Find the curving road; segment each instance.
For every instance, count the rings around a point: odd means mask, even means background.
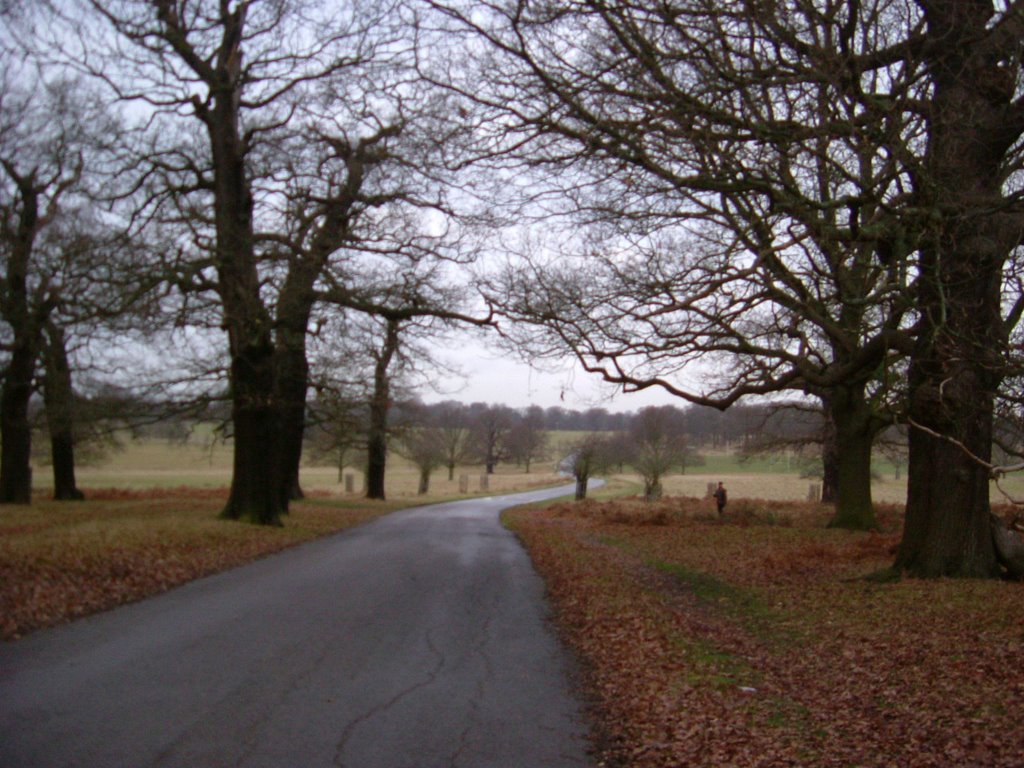
[[[160,596],[0,646],[0,767],[78,766],[142,768],[146,766],[346,768],[554,768],[586,766],[586,727],[568,681],[569,663],[547,623],[542,584],[517,540],[497,522],[499,511],[509,505],[567,494],[567,488],[411,509],[222,574],[198,580]]]

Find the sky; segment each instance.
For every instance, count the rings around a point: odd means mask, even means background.
[[[482,402],[520,408],[536,405],[545,408],[557,406],[572,410],[584,410],[594,407],[601,407],[613,412],[635,411],[647,406],[671,404],[683,406],[683,402],[659,390],[622,394],[569,360],[560,365],[544,360],[542,368],[517,360],[513,354],[470,336],[450,339],[439,345],[439,356],[457,366],[462,371],[463,377],[443,376],[437,381],[440,392],[420,391],[420,395],[425,402],[454,400],[465,403]]]

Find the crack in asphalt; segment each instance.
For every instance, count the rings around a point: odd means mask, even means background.
[[[264,733],[263,726],[273,718],[273,705],[258,693],[273,690],[273,681],[268,681],[258,674],[254,674],[223,691],[206,709],[211,710],[227,710],[238,700],[262,702],[261,706],[253,712],[253,718],[239,745],[239,750],[233,762],[235,766],[244,766],[260,744]],[[176,761],[182,746],[196,740],[196,735],[210,730],[210,725],[203,710],[197,709],[188,727],[184,728],[157,753],[152,764],[155,768]],[[296,678],[292,677],[285,691],[271,700],[278,701],[296,687]],[[270,665],[274,657],[270,655],[264,657],[264,664]],[[298,646],[296,642],[290,648]],[[320,661],[315,659],[314,665]]]
[[[250,737],[247,740],[246,748],[240,753],[236,763],[236,768],[243,768],[261,745],[266,734],[265,726],[273,721],[275,713],[280,705],[301,690],[300,685],[311,679],[321,668],[325,659],[333,653],[332,644],[328,639],[320,643],[318,654],[308,656],[301,671],[297,671],[289,677],[286,683],[276,690],[276,695],[269,697],[266,703],[253,723]],[[298,643],[293,643],[289,650],[300,647]]]
[[[449,764],[450,768],[457,768],[458,763],[468,746],[468,738],[470,733],[476,726],[475,720],[471,719],[470,724],[466,726],[461,733],[458,747],[449,760]]]
[[[344,755],[349,741],[356,730],[363,724],[394,706],[408,696],[432,684],[437,678],[446,663],[444,654],[437,648],[432,640],[429,631],[425,634],[426,645],[436,659],[435,667],[427,673],[426,678],[400,691],[387,701],[375,706],[346,725],[336,745],[333,763],[339,768],[345,768]]]
[[[494,670],[492,661],[487,649],[491,642],[491,626],[500,602],[499,595],[493,594],[489,609],[480,627],[480,638],[473,649],[473,654],[481,659],[483,663],[483,674],[478,677],[473,694],[468,703],[470,709],[468,717],[469,722],[460,735],[458,747],[452,755],[449,761],[450,768],[458,768],[458,764],[469,746],[469,736],[478,724],[478,714],[481,700],[485,694],[485,684],[494,678]]]
[[[260,702],[261,706],[254,708],[244,736],[240,737],[237,754],[233,761],[235,768],[245,767],[258,751],[266,735],[266,726],[273,721],[277,707],[300,689],[300,684],[312,678],[322,666],[324,660],[333,652],[331,638],[325,639],[314,654],[309,654],[309,646],[297,637],[284,647],[274,646],[273,654],[264,657],[264,662],[255,667],[261,669],[271,667],[273,659],[281,655],[305,660],[301,667],[286,679],[276,678],[267,678],[262,674],[256,673],[223,692],[208,708],[214,710],[229,709],[234,701],[243,700]],[[191,724],[160,750],[153,762],[154,768],[175,761],[182,745],[195,740],[196,735],[210,728],[202,711],[197,711]],[[260,695],[259,691],[266,691],[266,696]]]

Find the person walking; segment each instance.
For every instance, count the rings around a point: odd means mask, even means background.
[[[717,488],[713,494],[716,501],[717,509],[719,515],[722,515],[727,502],[727,492],[722,482],[719,482]]]

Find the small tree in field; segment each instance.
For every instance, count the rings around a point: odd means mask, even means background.
[[[525,468],[525,472],[529,474],[532,461],[543,459],[547,452],[548,435],[544,428],[543,410],[538,407],[534,406],[516,421],[509,432],[506,441],[509,457]]]
[[[365,398],[348,388],[337,386],[329,387],[321,383],[316,396],[309,405],[308,418],[310,428],[306,434],[307,446],[313,458],[326,461],[338,468],[338,483],[342,482],[344,469],[347,465],[351,466],[361,460],[358,454],[366,448],[366,415]]]
[[[473,452],[472,431],[466,422],[462,410],[457,404],[449,403],[442,403],[431,407],[432,417],[438,428],[438,438],[443,456],[443,465],[447,468],[448,480],[453,481],[456,466],[465,462],[471,458]]]
[[[487,474],[493,474],[498,463],[509,458],[508,440],[514,421],[514,413],[508,406],[492,406],[479,407],[473,421],[473,440],[477,454],[483,462]]]
[[[644,480],[644,497],[647,502],[660,498],[662,489],[661,480],[672,468],[684,463],[687,449],[687,443],[681,419],[672,419],[673,415],[679,413],[675,409],[646,408],[637,415],[630,431],[633,444],[632,465]]]
[[[418,494],[423,495],[429,492],[430,478],[433,471],[445,463],[444,447],[441,437],[442,430],[435,426],[418,425],[407,428],[398,439],[396,449],[398,453],[410,461],[417,467],[419,475],[418,488]]]
[[[588,484],[590,478],[605,471],[615,463],[612,443],[604,436],[591,434],[577,441],[571,449],[566,463],[575,480],[575,500],[580,501],[587,498]]]

